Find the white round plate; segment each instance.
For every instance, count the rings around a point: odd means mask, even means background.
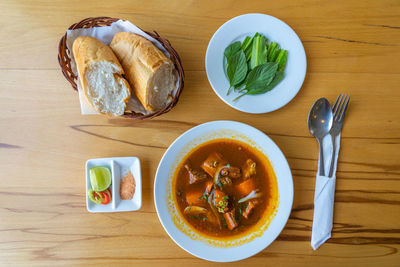
[[[251,256],[259,252],[264,249],[275,240],[285,226],[291,211],[293,199],[293,183],[290,169],[285,157],[276,144],[266,135],[262,132],[252,127],[242,123],[230,121],[215,121],[202,124],[189,130],[176,139],[167,150],[161,160],[157,170],[154,185],[154,196],[155,204],[159,220],[170,237],[182,248],[193,255],[206,260],[221,262],[227,262],[240,260]],[[256,148],[267,156],[273,168],[276,175],[279,195],[278,206],[275,216],[270,219],[268,227],[259,236],[242,243],[235,243],[229,246],[218,246],[212,245],[194,231],[186,223],[183,227],[189,230],[185,233],[176,224],[176,218],[181,216],[176,212],[176,207],[172,200],[172,179],[175,171],[182,159],[195,147],[205,142],[217,138],[230,138],[245,142]],[[175,213],[171,208],[175,208]]]
[[[304,81],[307,67],[305,51],[303,46],[299,38],[293,30],[284,22],[274,17],[263,14],[246,14],[234,18],[223,24],[215,33],[211,39],[208,46],[205,59],[205,66],[208,79],[215,93],[227,104],[240,111],[250,113],[265,113],[273,111],[282,107],[291,101],[299,91]],[[288,57],[285,71],[285,77],[277,86],[267,93],[258,95],[247,95],[235,101],[233,101],[240,93],[232,92],[228,95],[229,82],[224,70],[224,50],[230,44],[236,41],[243,41],[246,36],[253,36],[257,31],[267,37],[269,41],[277,42],[281,48],[288,51]]]

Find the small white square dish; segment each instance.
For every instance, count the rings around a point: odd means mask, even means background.
[[[113,158],[105,158],[91,159],[86,162],[86,201],[88,212],[112,212],[133,211],[140,210],[142,203],[141,169],[140,160],[136,157],[117,157]],[[112,182],[110,187],[112,194],[112,198],[109,204],[105,205],[92,202],[89,197],[88,192],[91,187],[89,175],[89,171],[92,167],[104,166],[110,169],[112,178]],[[135,191],[132,199],[128,200],[122,200],[120,196],[120,185],[121,179],[130,171],[135,179]]]

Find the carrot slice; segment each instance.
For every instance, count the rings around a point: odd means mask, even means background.
[[[212,189],[213,183],[211,180],[208,180],[205,184],[205,189],[197,188],[195,190],[187,192],[186,195],[186,200],[189,205],[193,205],[206,204],[207,198],[209,194],[210,194]]]
[[[206,203],[206,199],[203,196],[204,191],[200,191],[196,190],[197,191],[191,191],[186,193],[186,200],[189,205],[203,205]]]
[[[256,189],[254,179],[247,179],[236,186],[237,191],[239,192],[241,196],[245,196],[252,192],[252,191]]]
[[[234,216],[234,210],[232,210],[232,211],[224,213],[223,215],[227,224],[229,230],[231,230],[235,229],[238,225],[238,224],[235,219]]]

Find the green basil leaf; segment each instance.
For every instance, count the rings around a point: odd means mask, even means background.
[[[265,42],[265,37],[261,35],[257,35],[259,36],[255,36],[253,41],[251,54],[250,63],[250,68],[253,69],[257,66],[263,64],[267,62],[267,48]]]
[[[239,83],[240,84],[235,85],[235,91],[241,91],[238,89],[240,89],[247,83],[248,79],[248,75],[246,75],[245,79],[241,80],[243,81]]]
[[[242,42],[238,41],[231,44],[225,49],[224,54],[227,59],[227,63],[229,64],[229,62],[232,56],[238,52],[241,48],[241,43]]]
[[[264,88],[270,84],[275,75],[277,71],[278,65],[278,63],[274,62],[268,62],[270,63],[266,63],[259,65],[249,72],[248,76],[248,80],[246,85],[245,90],[249,91],[252,90],[258,90]]]
[[[262,94],[267,92],[273,89],[284,77],[284,72],[278,71],[273,79],[270,84],[264,87],[264,88],[254,90],[250,90],[246,93],[250,95]]]
[[[245,56],[244,51],[240,50],[232,56],[228,65],[227,69],[227,73],[230,84],[230,87],[237,85],[246,77],[247,71],[248,70]]]

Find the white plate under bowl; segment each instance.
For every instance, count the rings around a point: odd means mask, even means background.
[[[141,175],[140,160],[136,157],[116,157],[112,158],[105,158],[89,159],[86,163],[86,201],[88,212],[112,212],[133,211],[140,210],[142,203]],[[104,166],[110,169],[112,177],[112,182],[111,186],[112,198],[109,204],[105,205],[101,204],[97,204],[91,201],[88,195],[88,192],[91,187],[89,175],[89,170],[97,166]],[[122,200],[120,197],[120,182],[123,177],[129,170],[132,174],[136,184],[134,196],[131,200]]]
[[[251,256],[259,252],[264,249],[275,240],[285,226],[291,211],[293,199],[293,184],[291,172],[289,166],[285,157],[276,144],[266,135],[262,132],[248,125],[242,123],[230,121],[215,121],[202,124],[189,130],[176,139],[169,147],[162,158],[157,170],[154,185],[154,194],[155,204],[159,220],[170,237],[182,248],[193,255],[203,259],[219,262],[227,262],[240,260]],[[216,139],[219,138],[230,138],[245,142],[254,147],[266,155],[270,162],[276,175],[278,187],[279,199],[279,204],[275,216],[271,219],[267,228],[261,235],[247,242],[225,246],[218,246],[212,245],[205,238],[200,236],[195,232],[186,224],[183,226],[190,231],[185,233],[176,226],[176,218],[180,216],[177,212],[176,207],[172,200],[172,180],[175,171],[182,159],[195,147],[207,141]]]
[[[293,30],[284,22],[274,17],[263,14],[246,14],[234,18],[223,24],[215,33],[211,39],[208,46],[205,59],[205,66],[208,79],[215,93],[227,104],[240,111],[250,113],[265,113],[273,111],[282,107],[291,101],[299,91],[305,78],[307,65],[304,48],[299,38]],[[285,71],[285,77],[277,86],[267,93],[258,95],[247,95],[234,102],[233,99],[241,94],[232,91],[228,97],[227,93],[229,86],[229,82],[224,70],[224,50],[230,44],[237,41],[243,41],[246,36],[252,36],[257,32],[262,34],[272,41],[277,42],[281,48],[288,51],[288,57]]]

